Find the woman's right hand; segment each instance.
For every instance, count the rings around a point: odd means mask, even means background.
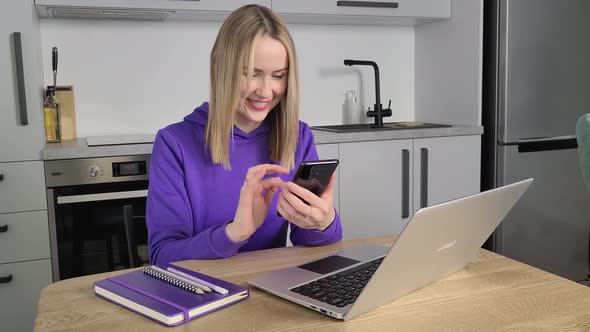
[[[234,220],[226,226],[226,231],[231,240],[235,242],[241,242],[249,238],[263,223],[274,195],[278,189],[282,187],[284,183],[281,178],[275,177],[263,179],[266,175],[277,173],[286,174],[289,172],[286,168],[272,164],[262,164],[250,168],[248,171],[240,192],[240,197]]]

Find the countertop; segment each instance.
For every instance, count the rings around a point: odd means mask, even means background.
[[[200,331],[348,331],[389,331],[393,330],[416,331],[588,331],[590,327],[590,288],[480,248],[477,256],[463,269],[425,287],[385,304],[349,321],[343,322],[252,287],[249,299],[177,327],[168,329],[157,323],[94,295],[92,282],[130,271],[126,270],[62,280],[48,286],[41,291],[35,323],[35,331]],[[282,268],[299,265],[363,243],[376,243],[390,246],[395,236],[368,239],[341,241],[331,245],[315,247],[299,246],[241,253],[229,258],[220,260],[192,260],[175,263],[181,267],[207,274],[244,286],[254,277]]]
[[[483,134],[483,126],[478,126],[454,125],[450,127],[414,129],[387,130],[358,132],[339,133],[320,130],[312,130],[316,144],[342,143],[349,142],[372,141],[421,138],[451,136],[474,135],[479,135]]]
[[[42,152],[42,160],[49,160],[75,159],[84,158],[94,158],[118,156],[140,155],[151,154],[152,150],[152,143],[142,144],[128,144],[90,147],[87,145],[86,138],[83,137],[73,140],[62,141],[61,143],[47,143]]]
[[[374,132],[359,132],[339,133],[317,130],[312,130],[313,132],[316,144],[342,143],[349,142],[372,141],[436,137],[470,135],[481,135],[484,127],[478,126],[455,125],[451,127],[437,128],[390,130]],[[59,143],[47,143],[42,152],[42,160],[53,160],[87,158],[151,154],[152,148],[152,144],[125,144],[117,145],[88,147],[86,139],[82,137],[74,140],[70,140]]]

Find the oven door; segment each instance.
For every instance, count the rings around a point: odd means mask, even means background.
[[[130,264],[129,252],[136,253],[140,261],[147,262],[147,230],[145,224],[145,211],[148,181],[134,181],[128,182],[109,183],[51,188],[47,190],[49,211],[53,277],[54,281],[91,274],[129,268]],[[132,225],[134,237],[134,241],[128,241],[129,230],[126,226],[124,209],[133,211]],[[129,250],[127,242],[138,244]],[[127,220],[129,226],[129,216]]]

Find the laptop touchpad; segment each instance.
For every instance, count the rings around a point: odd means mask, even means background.
[[[299,266],[297,267],[307,270],[321,274],[326,274],[346,267],[355,264],[360,261],[336,255],[334,255],[322,259]]]

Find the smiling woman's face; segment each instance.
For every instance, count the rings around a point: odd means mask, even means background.
[[[277,40],[267,36],[258,38],[254,50],[254,65],[252,78],[248,81],[247,72],[247,68],[244,68],[241,85],[241,95],[244,101],[237,111],[235,118],[235,123],[238,128],[247,133],[252,131],[260,126],[269,113],[279,102],[283,97],[287,87],[288,59],[286,48]]]

